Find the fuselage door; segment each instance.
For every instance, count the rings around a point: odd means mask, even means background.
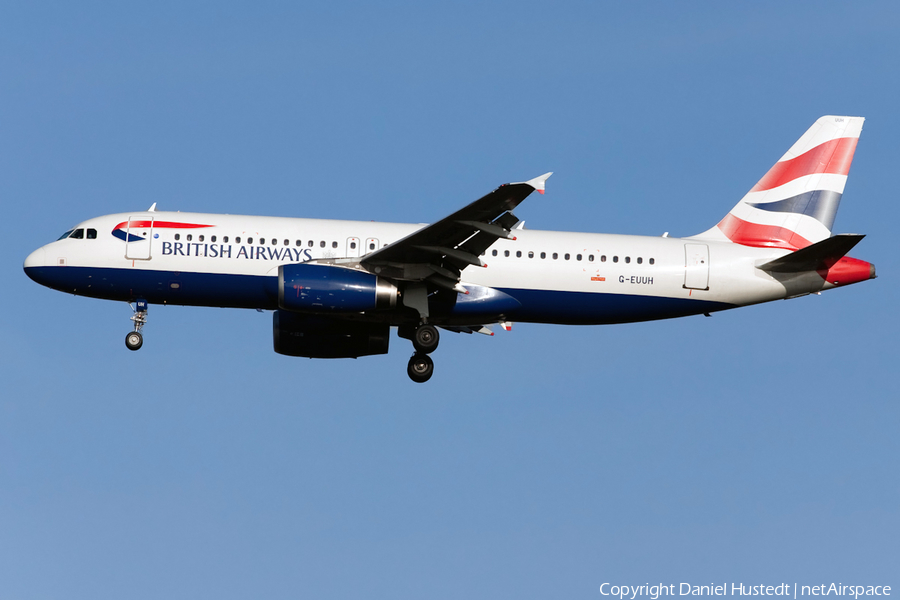
[[[129,260],[151,260],[151,249],[153,233],[153,217],[143,216],[130,216],[126,228],[126,235],[125,258]]]
[[[688,289],[709,290],[709,257],[708,246],[704,244],[685,244],[686,266],[684,287]]]
[[[347,239],[346,254],[347,257],[360,257],[360,239],[355,237],[351,237]]]
[[[363,254],[367,254],[376,250],[379,248],[379,240],[375,238],[366,238],[365,246]]]

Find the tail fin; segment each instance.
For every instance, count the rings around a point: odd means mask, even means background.
[[[822,116],[812,126],[717,225],[695,238],[729,241],[748,246],[792,249],[804,248],[829,237],[864,121],[862,117]]]

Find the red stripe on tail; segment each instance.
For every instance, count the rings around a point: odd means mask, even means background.
[[[839,138],[825,142],[801,155],[789,160],[776,163],[767,173],[750,191],[755,192],[772,189],[804,176],[823,173],[847,175],[849,171],[857,143],[859,138]]]
[[[733,242],[743,245],[755,247],[784,248],[782,249],[796,250],[811,245],[809,241],[790,230],[782,227],[752,223],[728,214],[718,225],[719,229]]]

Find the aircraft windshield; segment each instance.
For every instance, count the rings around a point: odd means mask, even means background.
[[[67,238],[74,230],[74,229],[67,231],[58,238],[57,241]]]

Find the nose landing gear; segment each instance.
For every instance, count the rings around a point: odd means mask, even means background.
[[[134,314],[131,319],[134,323],[134,330],[126,335],[125,342],[126,346],[129,350],[136,351],[140,349],[143,343],[141,331],[143,327],[147,322],[148,304],[145,300],[137,300],[133,308]]]
[[[411,335],[403,335],[409,332],[401,332],[401,336],[410,338],[416,351],[409,361],[407,371],[411,380],[417,383],[424,383],[432,377],[434,370],[434,364],[429,354],[437,348],[439,341],[439,334],[436,327],[423,323],[414,330]]]

